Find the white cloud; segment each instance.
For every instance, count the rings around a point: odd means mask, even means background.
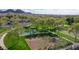
[[[28,9],[24,11],[28,11],[36,14],[54,14],[67,15],[79,15],[79,10],[75,9]]]

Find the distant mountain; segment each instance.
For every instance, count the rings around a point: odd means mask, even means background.
[[[2,11],[4,10],[0,10],[0,13],[20,13],[31,14],[31,12],[26,12],[22,10],[18,9],[14,10],[15,9],[8,9],[6,10]]]

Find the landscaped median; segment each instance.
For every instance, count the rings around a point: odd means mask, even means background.
[[[7,32],[9,33],[5,36],[4,41],[5,46],[10,50],[30,50],[32,48],[30,48],[25,40],[25,37],[22,37],[18,35],[17,31],[13,30],[15,31]]]

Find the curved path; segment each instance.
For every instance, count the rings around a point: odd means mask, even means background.
[[[12,28],[12,29],[4,33],[3,32],[0,38],[0,46],[5,50],[7,50],[6,46],[4,44],[4,39],[7,34],[13,30],[15,30],[15,28]]]
[[[4,44],[4,38],[7,34],[9,32],[5,32],[7,33],[4,33],[0,39],[0,46],[4,49],[6,50],[7,49],[5,45]]]

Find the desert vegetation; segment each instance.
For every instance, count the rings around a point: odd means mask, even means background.
[[[75,48],[79,49],[79,48],[76,47],[79,47],[79,16],[77,15],[63,15],[65,16],[59,15],[44,15],[32,14],[16,13],[1,13],[0,16],[0,39],[1,41],[1,37],[6,33],[5,37],[3,38],[3,42],[6,48],[10,50],[32,50],[30,49],[35,50],[59,50],[57,49],[61,50],[64,49],[66,50],[71,49],[75,49]],[[1,46],[2,48],[2,45]],[[4,47],[3,48],[4,50]]]

